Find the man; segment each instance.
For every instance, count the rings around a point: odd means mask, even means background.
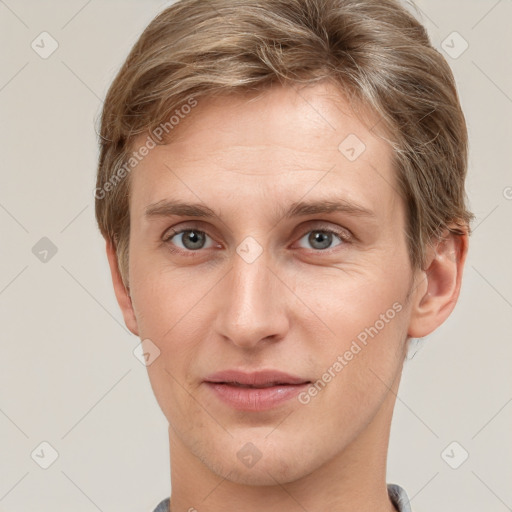
[[[309,511],[410,512],[406,490],[386,482],[386,460],[392,414],[409,340],[428,335],[446,320],[458,300],[472,217],[466,206],[467,133],[452,74],[445,60],[430,44],[424,28],[395,0],[182,0],[161,13],[141,35],[109,90],[102,115],[101,148],[96,193],[96,216],[106,243],[115,292],[128,329],[141,338],[148,360],[148,373],[155,396],[169,423],[172,493],[155,511]]]

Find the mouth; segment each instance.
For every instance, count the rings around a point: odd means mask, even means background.
[[[223,384],[236,387],[246,388],[259,389],[263,389],[271,387],[282,386],[293,386],[294,384],[276,381],[277,382],[270,382],[265,384],[259,385],[244,384],[239,382],[233,381],[226,382],[218,382],[218,384]]]
[[[221,402],[237,410],[257,412],[275,408],[283,405],[309,385],[311,381],[303,378],[278,371],[270,370],[249,373],[236,370],[228,370],[208,376],[203,382]]]

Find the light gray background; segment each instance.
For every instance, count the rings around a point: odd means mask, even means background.
[[[1,233],[0,308],[2,335],[0,366],[0,511],[7,512],[70,510],[77,512],[112,511],[147,512],[170,493],[167,423],[152,394],[145,367],[132,355],[139,340],[126,330],[113,293],[102,240],[95,226],[93,194],[97,154],[97,120],[106,90],[131,47],[150,20],[168,4],[160,1],[0,0],[0,125],[1,157],[0,218]],[[388,464],[388,481],[402,485],[410,496],[414,512],[435,511],[500,512],[512,509],[512,389],[510,373],[512,358],[511,329],[512,309],[511,246],[512,190],[511,157],[512,133],[511,0],[425,0],[416,2],[436,48],[456,30],[470,45],[456,60],[445,54],[454,71],[469,126],[471,150],[468,190],[473,210],[477,216],[459,304],[447,322],[423,341],[413,358],[406,363],[393,421]],[[60,44],[50,58],[42,59],[30,45],[45,30]],[[31,248],[43,237],[48,237],[59,250],[45,264],[34,255]],[[37,464],[50,454],[41,442],[49,442],[60,455],[47,470]],[[457,470],[448,466],[459,460],[465,449],[470,456]],[[455,440],[458,445],[443,452]]]

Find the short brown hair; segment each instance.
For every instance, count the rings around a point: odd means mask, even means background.
[[[444,57],[432,46],[424,26],[397,0],[181,0],[161,12],[148,26],[135,44],[108,91],[101,116],[99,161],[96,190],[96,218],[103,237],[115,244],[120,271],[126,286],[128,282],[128,263],[130,178],[126,165],[136,136],[153,131],[168,120],[182,105],[217,95],[264,91],[271,85],[313,84],[325,79],[337,84],[340,91],[351,99],[351,104],[368,108],[377,115],[393,149],[399,192],[407,208],[407,237],[411,263],[414,268],[425,268],[425,247],[447,230],[457,235],[469,232],[473,215],[466,207],[465,181],[468,155],[468,135],[452,72]]]

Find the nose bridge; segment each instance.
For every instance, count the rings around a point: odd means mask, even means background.
[[[268,260],[267,253],[263,252],[255,259],[247,257],[242,243],[233,258],[233,264],[231,270],[225,280],[217,321],[218,332],[236,345],[250,347],[257,345],[261,340],[271,337],[278,338],[282,336],[287,324],[286,316],[283,307],[283,297],[276,282],[277,278],[268,267]],[[254,250],[254,246],[248,250]]]

